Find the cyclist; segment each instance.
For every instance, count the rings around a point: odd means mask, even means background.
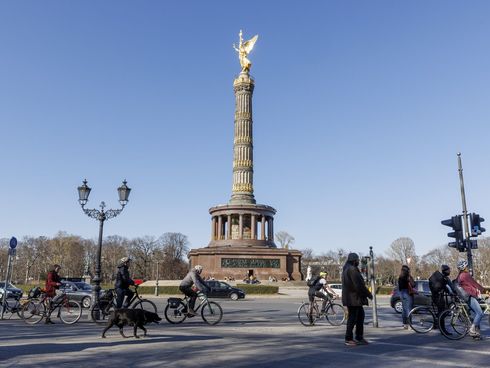
[[[469,335],[476,338],[480,338],[480,322],[483,316],[482,310],[478,300],[481,295],[485,290],[483,286],[476,282],[468,271],[468,262],[465,260],[459,260],[457,263],[457,267],[459,271],[457,281],[459,284],[469,296],[467,303],[471,309],[475,314],[473,322],[469,331]]]
[[[116,277],[115,286],[116,296],[117,294],[116,303],[116,309],[123,307],[123,302],[126,295],[126,301],[124,305],[126,309],[134,294],[135,293],[128,288],[132,285],[135,285],[135,283],[131,278],[128,270],[130,265],[131,259],[130,257],[124,257],[120,259],[120,261]]]
[[[191,317],[196,315],[194,309],[195,304],[198,294],[196,290],[203,293],[207,293],[208,287],[200,276],[204,268],[200,265],[196,265],[194,268],[189,271],[182,281],[179,287],[180,291],[190,298],[189,303],[189,308],[188,313]]]
[[[315,296],[323,299],[322,308],[323,313],[327,304],[330,299],[336,297],[335,291],[330,288],[326,281],[327,272],[320,272],[319,276],[310,280],[308,284],[309,288],[308,295],[310,303],[310,307],[309,318],[310,324],[313,324],[313,308]]]
[[[447,307],[446,302],[444,295],[446,293],[453,294],[452,283],[449,278],[451,270],[448,265],[441,265],[441,271],[435,271],[429,278],[429,287],[431,291],[431,295],[433,303],[437,308],[439,316]]]
[[[51,311],[51,307],[52,303],[57,302],[62,295],[57,295],[56,291],[58,290],[61,285],[61,279],[59,273],[61,266],[57,264],[54,264],[49,271],[47,275],[46,283],[45,284],[47,308],[48,312],[45,322],[47,324],[55,324],[50,320]]]

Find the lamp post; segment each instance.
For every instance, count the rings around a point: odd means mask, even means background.
[[[122,207],[116,210],[111,209],[105,210],[106,205],[105,202],[101,202],[100,206],[100,210],[94,209],[86,209],[85,206],[88,201],[88,199],[91,189],[87,184],[87,180],[83,180],[83,185],[78,187],[79,198],[79,202],[85,214],[99,221],[99,233],[97,254],[96,261],[95,275],[93,281],[95,285],[92,296],[92,306],[97,305],[99,301],[99,294],[101,289],[100,285],[101,279],[101,255],[104,221],[108,220],[117,216],[121,213],[125,206],[128,202],[128,198],[131,190],[126,184],[128,183],[124,180],[121,186],[117,189],[119,197],[119,201]]]
[[[339,282],[342,282],[342,270],[343,268],[342,263],[343,251],[341,250],[340,249],[338,253],[339,265]]]

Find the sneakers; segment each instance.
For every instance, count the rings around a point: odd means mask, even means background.
[[[368,345],[369,343],[368,341],[363,338],[361,339],[356,339],[357,346],[358,345]]]
[[[344,344],[347,346],[351,346],[351,347],[359,345],[356,341],[352,340],[346,340]]]
[[[196,316],[196,312],[192,309],[190,307],[187,313],[189,317],[191,317]]]
[[[405,329],[408,329],[408,324],[403,324],[403,328]]]
[[[475,325],[472,325],[468,333],[471,337],[479,337],[480,335]]]
[[[54,324],[54,322],[52,322],[50,318],[48,318],[45,320],[45,324]]]

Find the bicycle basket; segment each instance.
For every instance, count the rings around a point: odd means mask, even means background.
[[[170,308],[177,308],[179,305],[181,301],[181,299],[179,298],[168,298],[168,304]]]
[[[39,287],[35,287],[31,289],[30,290],[28,293],[28,298],[30,299],[34,298],[38,298],[41,294],[41,288]]]

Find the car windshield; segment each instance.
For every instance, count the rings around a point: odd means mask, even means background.
[[[4,288],[5,286],[5,282],[0,282],[0,288]],[[16,288],[13,284],[9,283],[7,287],[10,288]]]
[[[78,282],[74,284],[76,285],[78,289],[85,290],[90,290],[92,289],[90,284],[88,284],[84,282]]]

